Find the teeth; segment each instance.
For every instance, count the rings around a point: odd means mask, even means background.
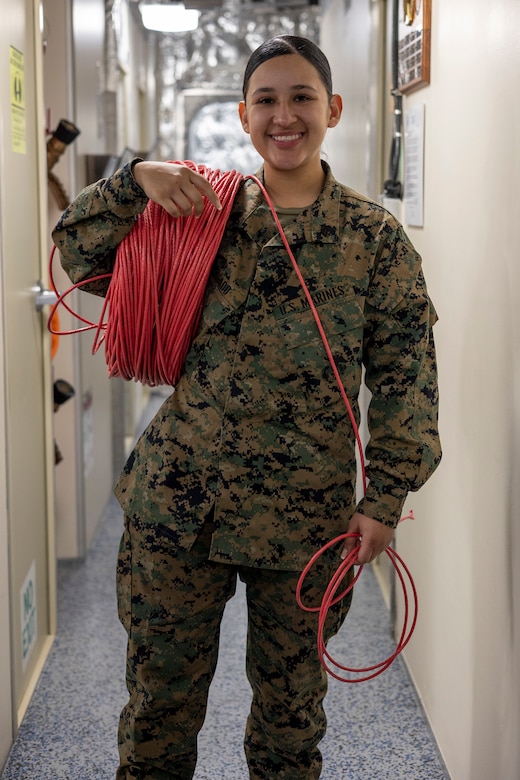
[[[284,141],[288,141],[297,140],[300,136],[301,138],[301,133],[297,133],[299,134],[287,135],[281,135],[279,136],[273,135],[273,140],[282,142]]]

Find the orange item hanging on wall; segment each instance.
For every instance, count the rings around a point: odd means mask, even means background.
[[[60,327],[59,314],[55,309],[49,321],[49,329],[51,333],[51,360],[54,360],[56,354],[59,346],[59,335]]]

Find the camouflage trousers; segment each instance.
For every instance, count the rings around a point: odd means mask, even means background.
[[[121,713],[119,733],[120,766],[117,773],[118,780],[191,780],[197,762],[197,736],[204,722],[209,687],[216,668],[220,625],[225,605],[235,592],[237,575],[245,583],[248,609],[247,675],[252,688],[252,702],[245,733],[245,751],[251,780],[315,780],[321,773],[322,759],[318,744],[325,734],[326,720],[323,705],[328,683],[316,653],[317,614],[305,612],[296,604],[295,591],[299,573],[257,569],[208,561],[211,525],[207,524],[190,552],[178,552],[163,525],[151,526],[126,518],[118,566],[118,598],[120,618],[128,633],[127,678],[129,701]],[[332,575],[333,560],[314,566],[304,592],[305,603],[316,603]],[[347,598],[331,612],[327,640],[338,630],[348,609]]]

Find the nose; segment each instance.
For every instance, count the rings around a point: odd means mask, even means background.
[[[275,105],[273,116],[273,121],[281,126],[287,126],[291,124],[295,121],[296,117],[293,104],[289,101],[283,100],[279,100]]]

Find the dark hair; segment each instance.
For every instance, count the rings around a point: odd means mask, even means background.
[[[243,96],[245,101],[250,79],[255,70],[263,63],[275,57],[291,54],[299,54],[315,67],[330,99],[333,93],[331,72],[329,63],[326,57],[319,47],[310,40],[299,36],[287,35],[281,35],[272,38],[261,44],[251,55],[246,65],[243,83]]]

